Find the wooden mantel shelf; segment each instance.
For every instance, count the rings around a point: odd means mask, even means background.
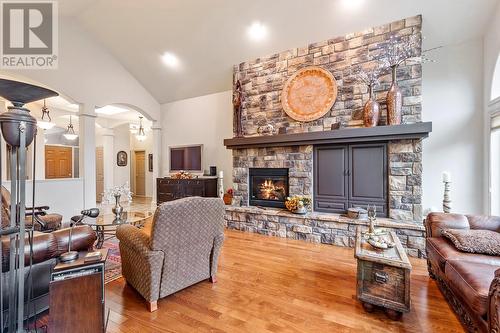
[[[380,126],[368,128],[346,128],[335,130],[288,134],[283,134],[267,136],[244,137],[238,138],[224,139],[224,145],[229,149],[234,149],[264,147],[289,146],[321,144],[346,143],[399,140],[412,139],[419,139],[426,138],[432,130],[432,122],[420,122],[422,123],[406,124],[391,126]]]

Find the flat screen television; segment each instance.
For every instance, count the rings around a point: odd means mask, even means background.
[[[182,146],[170,147],[170,172],[177,172],[181,170],[193,172],[203,172],[202,161],[203,145],[198,145]]]

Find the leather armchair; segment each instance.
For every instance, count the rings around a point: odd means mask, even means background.
[[[141,294],[149,303],[150,312],[157,310],[157,300],[206,279],[216,280],[217,265],[224,238],[224,204],[220,198],[209,198],[191,197],[161,204],[157,209],[150,227],[139,229],[131,225],[121,225],[117,228],[116,235],[120,242],[120,249],[122,264],[122,273],[127,282]]]
[[[427,234],[426,241],[427,261],[430,276],[435,279],[441,291],[467,330],[471,332],[482,332],[495,333],[500,332],[500,257],[481,254],[468,253],[457,250],[452,243],[441,235],[442,229],[479,229],[500,232],[500,217],[475,216],[455,214],[432,213],[426,218],[425,225]]]
[[[36,207],[26,207],[25,222],[27,227],[33,225],[35,231],[50,232],[61,229],[62,215],[54,213],[48,213],[49,206],[38,206]],[[11,196],[9,191],[2,185],[0,192],[1,192],[1,211],[2,227],[8,226],[10,222],[10,214]]]
[[[40,313],[48,309],[49,301],[48,297],[51,273],[57,262],[57,257],[61,254],[67,251],[69,238],[69,229],[62,229],[51,233],[44,233],[36,232],[32,238],[33,250],[32,267],[29,271],[30,257],[30,250],[28,238],[26,236],[26,242],[24,253],[26,266],[24,271],[25,285],[25,295],[28,295],[29,279],[33,284],[32,286],[33,296],[30,310],[25,303],[25,314],[27,318]],[[86,225],[73,227],[72,242],[72,249],[79,251],[91,250],[96,239],[95,233],[91,227]],[[5,236],[1,238],[2,254],[2,274],[1,274],[3,293],[4,315],[8,309],[8,293],[11,289],[10,282],[8,277],[9,271],[10,238]],[[31,279],[28,278],[31,273]]]

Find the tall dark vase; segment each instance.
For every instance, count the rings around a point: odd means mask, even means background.
[[[373,98],[373,86],[369,84],[369,99],[365,105],[364,108],[363,116],[364,126],[367,127],[374,127],[378,125],[380,113],[380,106],[378,102]]]
[[[388,125],[397,125],[401,124],[402,112],[402,93],[400,89],[397,84],[397,77],[396,73],[397,69],[397,66],[392,66],[392,84],[388,92],[386,101],[387,103],[387,121]]]

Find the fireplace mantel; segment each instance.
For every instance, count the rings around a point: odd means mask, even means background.
[[[322,144],[343,143],[369,142],[378,141],[403,140],[419,139],[427,137],[432,130],[432,122],[420,122],[422,123],[405,124],[393,126],[380,126],[368,128],[346,128],[335,130],[288,134],[282,134],[267,136],[261,136],[224,139],[224,145],[229,149],[256,148],[271,147]]]

